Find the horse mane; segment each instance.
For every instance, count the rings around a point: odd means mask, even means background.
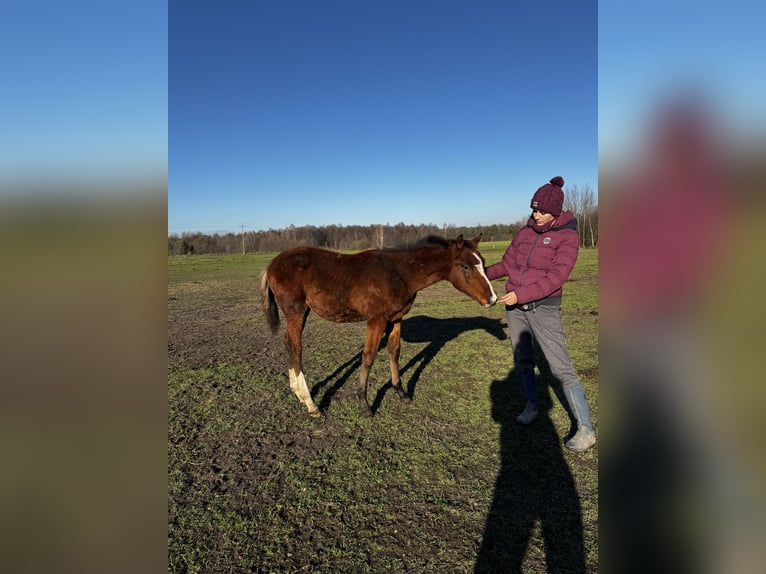
[[[417,241],[414,246],[416,247],[441,246],[447,248],[455,241],[444,238],[439,236],[433,235],[429,235]]]
[[[405,244],[401,244],[387,249],[394,250],[403,250],[420,248],[425,247],[438,247],[449,248],[452,243],[454,243],[454,240],[449,240],[439,236],[434,235],[430,235],[417,240],[417,241]]]

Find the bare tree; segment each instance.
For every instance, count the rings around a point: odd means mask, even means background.
[[[590,240],[590,246],[595,247],[597,243],[594,221],[596,220],[597,212],[597,203],[595,194],[588,183],[582,188],[581,196],[582,220],[583,230],[582,235],[584,236],[587,230]]]
[[[578,186],[576,185],[567,186],[564,196],[564,202],[563,206],[564,210],[571,211],[578,222],[578,226],[582,226],[583,217],[582,194]],[[581,246],[584,246],[584,236],[582,232],[580,234],[580,240]]]
[[[564,198],[563,209],[570,211],[577,217],[579,209],[579,188],[575,185],[569,185],[564,194]]]
[[[597,216],[598,210],[596,197],[594,192],[589,184],[585,184],[581,189],[576,185],[569,186],[565,192],[564,205],[564,209],[571,211],[577,220],[580,230],[580,238],[582,248],[588,245],[596,247],[597,241]]]
[[[374,237],[374,244],[376,248],[382,249],[384,246],[384,227],[379,224],[375,226]]]

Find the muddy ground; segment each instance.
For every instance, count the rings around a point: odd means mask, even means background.
[[[169,572],[597,572],[597,454],[575,455],[560,447],[570,427],[565,413],[543,381],[550,413],[529,433],[507,423],[521,408],[510,367],[503,313],[484,313],[465,300],[453,305],[449,286],[430,292],[404,321],[401,365],[404,387],[414,399],[411,406],[401,403],[390,388],[385,344],[374,366],[368,396],[376,416],[362,421],[353,396],[364,337],[364,324],[332,324],[310,316],[304,335],[305,368],[315,400],[324,413],[320,420],[311,419],[289,390],[282,331],[275,337],[266,327],[251,270],[245,278],[217,281],[170,278],[168,293],[169,445]],[[580,374],[592,384],[598,377],[597,366],[589,366]],[[595,321],[592,309],[580,311],[582,322]]]

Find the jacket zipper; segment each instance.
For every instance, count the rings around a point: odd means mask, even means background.
[[[525,273],[529,266],[529,261],[531,257],[533,251],[540,236],[539,234],[536,234],[535,239],[528,255],[527,259],[525,263],[525,269],[521,273],[519,279],[519,286],[523,285],[523,277]]]

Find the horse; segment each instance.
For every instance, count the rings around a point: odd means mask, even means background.
[[[454,241],[430,235],[411,247],[372,249],[353,254],[346,254],[323,248],[302,246],[286,250],[276,256],[262,273],[260,283],[263,309],[272,332],[276,336],[280,324],[279,309],[285,317],[285,343],[288,355],[288,372],[291,389],[314,418],[322,414],[312,399],[302,368],[302,351],[301,336],[310,311],[327,320],[340,323],[366,321],[366,332],[356,396],[362,416],[373,415],[367,400],[368,376],[378,351],[384,332],[388,334],[387,343],[389,354],[392,386],[402,401],[407,402],[411,400],[402,387],[399,372],[401,320],[410,310],[419,291],[441,280],[447,280],[456,288],[488,309],[496,303],[497,295],[485,272],[485,261],[477,248],[482,235],[466,241],[461,233]]]

